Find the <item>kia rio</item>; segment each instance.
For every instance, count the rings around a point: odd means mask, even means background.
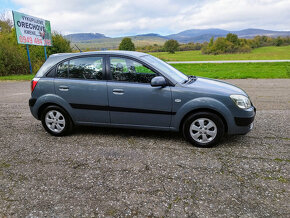
[[[29,104],[32,115],[41,122],[45,130],[56,137],[69,134],[75,125],[89,125],[105,127],[109,127],[175,131],[180,131],[189,142],[198,147],[211,147],[217,144],[224,134],[247,134],[253,127],[253,123],[256,111],[247,94],[239,88],[225,82],[199,77],[185,75],[170,65],[153,56],[144,53],[124,51],[104,51],[100,52],[67,53],[51,55],[38,72],[31,83],[31,96]]]

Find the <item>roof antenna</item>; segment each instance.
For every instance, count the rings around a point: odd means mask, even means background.
[[[82,50],[75,44],[74,44],[79,51],[82,52]]]

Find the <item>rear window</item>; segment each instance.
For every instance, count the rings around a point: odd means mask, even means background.
[[[82,57],[84,58],[79,58],[73,59],[69,61],[64,62],[58,65],[57,70],[56,77],[59,78],[68,78],[81,79],[102,80],[103,78],[103,57]]]

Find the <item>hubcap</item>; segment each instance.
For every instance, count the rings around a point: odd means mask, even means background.
[[[199,118],[192,122],[191,126],[190,127],[190,134],[193,139],[198,142],[202,144],[203,144],[207,143],[211,141],[216,137],[217,133],[217,128],[214,122],[211,120],[207,118]]]
[[[46,126],[52,131],[56,133],[60,133],[65,127],[65,120],[64,116],[60,112],[55,110],[51,110],[46,113],[45,120]]]

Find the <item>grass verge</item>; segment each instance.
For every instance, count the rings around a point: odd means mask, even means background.
[[[282,62],[280,63],[226,63],[214,64],[210,63],[200,64],[171,64],[176,68],[182,72],[188,75],[193,75],[211,78],[220,79],[234,79],[257,78],[290,78],[290,62]]]
[[[171,64],[176,68],[182,72],[188,75],[193,75],[211,78],[220,79],[234,79],[257,78],[290,78],[290,62],[280,62],[276,63],[221,63],[215,64],[211,63],[195,64]],[[22,80],[31,80],[35,75],[18,75],[4,76],[0,76],[0,81],[9,80],[21,81]]]
[[[167,52],[160,52],[150,53],[150,54],[159,58],[166,61],[205,61],[228,60],[286,60],[290,59],[290,46],[283,46],[279,47],[275,46],[271,46],[267,47],[263,47],[255,49],[254,49],[249,53],[230,54],[212,55],[205,55],[201,54],[201,51],[183,51],[177,52],[174,54],[170,54]]]
[[[34,76],[34,74],[30,74],[26,75],[14,75],[4,76],[0,76],[0,81],[3,80],[3,81],[6,80],[14,80],[19,81],[24,80],[22,81],[28,80],[32,80]]]

